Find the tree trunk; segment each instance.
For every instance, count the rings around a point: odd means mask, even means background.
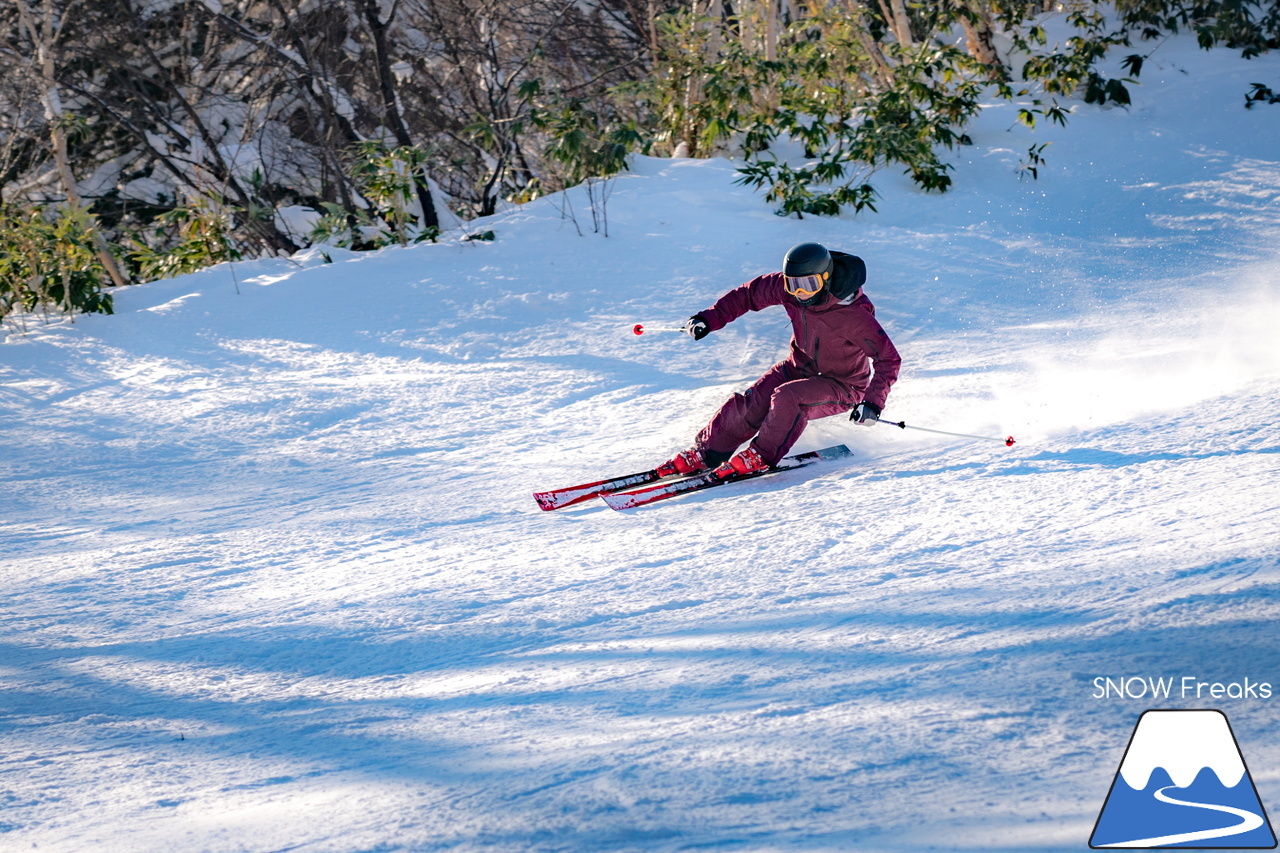
[[[75,210],[84,207],[68,154],[66,137],[63,125],[64,118],[56,74],[55,53],[59,27],[55,28],[53,0],[43,0],[41,25],[37,25],[27,0],[15,0],[21,24],[27,31],[37,54],[36,58],[40,68],[42,103],[46,119],[49,123],[55,165],[64,187],[67,204]],[[99,260],[116,286],[123,286],[129,283],[124,271],[120,267],[97,226],[96,218],[86,211],[90,224],[90,232]]]
[[[781,28],[780,15],[778,7],[778,0],[765,0],[764,10],[765,20],[764,36],[765,40],[765,57],[767,61],[772,62],[776,60]]]
[[[984,65],[991,69],[992,75],[996,76],[1003,67],[995,47],[989,10],[981,8],[972,8],[976,21],[971,21],[968,16],[961,15],[961,22],[966,34],[966,47],[970,55]]]
[[[895,31],[899,40],[905,47],[910,47],[915,43],[911,32],[909,15],[904,0],[889,0],[896,23]]]
[[[853,29],[856,37],[863,49],[871,59],[875,68],[874,75],[876,86],[882,90],[892,87],[894,80],[894,69],[878,43],[870,35],[864,22],[859,22]],[[869,14],[870,10],[861,4],[854,8],[860,9],[859,14]]]
[[[412,140],[400,112],[387,40],[387,31],[390,21],[382,21],[378,0],[361,0],[361,9],[373,40],[379,84],[383,105],[384,121],[401,147],[412,147]],[[413,176],[415,189],[424,215],[423,227],[439,228],[439,219],[425,175],[420,170]]]
[[[904,48],[912,46],[913,38],[911,34],[908,14],[903,0],[878,0],[882,14],[896,41]]]

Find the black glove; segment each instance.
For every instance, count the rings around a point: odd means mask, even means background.
[[[862,402],[857,405],[850,414],[850,420],[859,424],[868,425],[878,420],[882,410],[878,406],[866,402]]]
[[[694,315],[689,319],[684,328],[686,332],[695,340],[700,340],[710,333],[710,329],[705,319],[700,315]]]

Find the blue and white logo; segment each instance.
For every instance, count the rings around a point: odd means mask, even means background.
[[[1183,847],[1249,849],[1273,849],[1278,844],[1225,714],[1215,710],[1149,710],[1140,717],[1093,831],[1089,847],[1142,849]]]

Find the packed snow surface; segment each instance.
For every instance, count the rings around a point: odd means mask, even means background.
[[[416,247],[238,263],[117,292],[118,314],[11,331],[0,348],[0,848],[48,851],[1083,850],[1136,720],[1147,707],[1221,709],[1228,716],[1264,805],[1280,813],[1280,337],[1280,106],[1242,107],[1250,82],[1280,83],[1280,56],[1245,61],[1174,38],[1154,48],[1128,110],[1077,105],[1068,127],[1026,131],[1009,105],[992,103],[955,156],[954,191],[927,195],[893,172],[880,173],[878,214],[785,220],[735,178],[733,162],[639,159],[610,185],[607,234],[594,230],[584,188],[527,204]],[[681,334],[632,335],[634,322],[675,326],[807,239],[862,255],[871,271],[867,290],[905,362],[884,416],[919,426],[1018,440],[1013,448],[831,418],[812,425],[796,450],[846,443],[854,457],[619,514],[599,503],[544,514],[530,493],[647,468],[686,446],[715,408],[783,355],[790,329],[780,308],[747,316],[698,343]],[[1038,181],[1019,180],[1016,167],[1030,143],[1050,142]]]

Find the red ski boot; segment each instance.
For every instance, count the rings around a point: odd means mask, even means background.
[[[715,474],[722,479],[750,474],[768,470],[770,466],[752,444],[715,470]]]
[[[702,453],[699,449],[695,447],[678,454],[670,460],[660,465],[655,469],[661,477],[696,474],[708,469]]]

